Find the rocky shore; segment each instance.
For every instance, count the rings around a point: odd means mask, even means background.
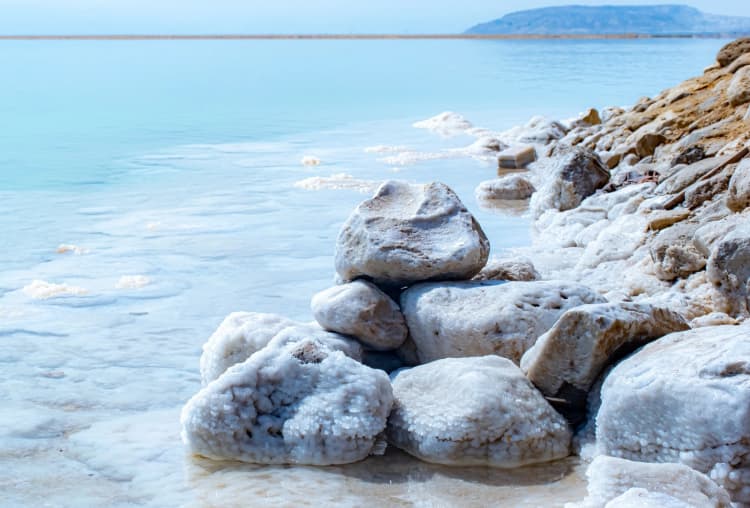
[[[750,39],[728,43],[704,74],[629,107],[592,110],[570,122],[538,120],[481,144],[496,153],[501,177],[478,186],[477,197],[486,207],[528,199],[534,230],[533,246],[490,260],[490,240],[456,194],[444,184],[384,183],[372,197],[359,205],[343,226],[336,243],[336,285],[311,298],[315,323],[298,323],[277,315],[243,312],[230,315],[205,344],[200,366],[203,388],[182,409],[182,435],[189,452],[213,459],[269,464],[331,465],[352,463],[395,446],[424,461],[446,465],[512,468],[560,459],[576,452],[589,461],[589,495],[579,506],[750,506],[750,326],[743,323],[750,313],[750,208]]]

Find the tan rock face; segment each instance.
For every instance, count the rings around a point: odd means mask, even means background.
[[[507,169],[521,169],[526,167],[527,165],[536,160],[536,154],[535,149],[531,146],[518,146],[516,147],[507,148],[498,154],[498,164],[500,168]]]
[[[640,158],[644,158],[648,156],[653,155],[656,148],[665,143],[667,139],[663,134],[647,133],[636,139],[636,153]]]
[[[688,218],[690,214],[689,210],[681,209],[674,209],[676,210],[664,211],[658,211],[654,212],[649,216],[648,229],[652,231],[659,231],[671,226]]]
[[[727,97],[731,105],[738,106],[750,102],[750,67],[746,66],[738,70],[735,74],[727,90]]]
[[[616,358],[653,340],[673,332],[686,330],[690,327],[683,317],[671,311],[646,304],[628,303],[607,303],[580,306],[565,312],[551,329],[539,338],[535,345],[523,356],[521,366],[531,382],[547,396],[565,398],[570,395],[580,395],[584,397],[604,368]],[[569,401],[579,404],[581,399]]]
[[[737,212],[741,212],[750,205],[750,159],[745,159],[736,168],[730,181],[726,200],[727,206],[730,210]]]
[[[724,46],[717,55],[717,62],[723,67],[728,65],[744,54],[750,52],[750,38],[740,38],[729,43]]]
[[[452,190],[442,183],[419,185],[393,181],[383,184],[372,198],[361,203],[343,226],[337,240],[335,262],[337,272],[345,282],[361,277],[369,277],[377,283],[389,285],[404,285],[418,281],[435,280],[469,279],[483,268],[488,258],[490,245],[481,227]]]

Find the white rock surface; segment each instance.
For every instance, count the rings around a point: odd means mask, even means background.
[[[736,168],[731,178],[726,199],[728,208],[736,212],[741,212],[750,205],[750,159],[743,159]],[[750,108],[747,110],[750,112]]]
[[[709,279],[716,287],[720,294],[724,297],[727,310],[733,314],[747,315],[750,311],[750,228],[747,224],[743,224],[732,231],[716,244],[708,260],[706,273]]]
[[[435,279],[443,280],[472,278],[485,264],[489,254],[489,242],[481,228],[453,191],[442,183],[418,185],[392,181],[384,183],[372,198],[360,204],[344,225],[337,240],[335,262],[337,271],[343,280],[350,281],[362,276],[370,277],[378,283],[395,285]]]
[[[391,350],[400,347],[406,339],[408,332],[403,315],[398,305],[392,299],[373,284],[365,281],[358,280],[351,283],[333,287],[314,295],[311,304],[312,312],[317,322],[326,330],[353,336],[369,348],[380,350]]]
[[[293,336],[301,339],[310,336],[339,345],[338,348],[356,360],[361,360],[361,350],[354,341],[336,334],[327,332],[317,327],[296,322],[278,315],[248,312],[237,312],[229,315],[221,324],[204,345],[200,363],[201,380],[204,386],[216,379],[232,366],[245,361],[256,352],[267,346],[269,342],[283,331],[290,331],[285,336],[289,340]]]
[[[728,490],[735,502],[750,503],[750,325],[706,327],[669,335],[650,344],[618,365],[607,377],[602,388],[602,404],[597,417],[597,444],[603,454],[647,462],[680,462],[709,475]]]
[[[471,358],[445,359],[396,373],[393,385],[395,402],[388,426],[388,438],[390,443],[427,462],[464,466],[477,465],[509,468],[563,458],[568,455],[571,435],[566,422],[531,385],[518,368],[509,360],[493,356]]]
[[[651,464],[626,460],[603,455],[594,459],[587,470],[588,483],[588,496],[585,501],[577,506],[581,508],[617,508],[646,506],[712,508],[727,508],[731,506],[728,493],[706,476],[684,465],[675,463]],[[637,504],[637,500],[645,500],[646,504]],[[668,504],[654,504],[660,501]]]
[[[472,280],[477,281],[495,280],[502,281],[533,281],[541,279],[541,276],[534,266],[532,262],[527,259],[522,259],[515,258],[511,259],[492,259],[487,264]]]
[[[750,102],[750,67],[741,67],[734,75],[727,90],[727,97],[733,106],[738,106],[745,103]]]
[[[534,187],[527,177],[521,174],[513,174],[499,178],[482,182],[478,186],[475,191],[475,195],[478,201],[511,200],[524,200],[529,198],[535,190]]]
[[[361,460],[370,454],[385,426],[392,404],[392,390],[387,374],[362,365],[314,337],[289,341],[278,338],[244,362],[233,367],[194,396],[183,409],[181,417],[183,441],[191,453],[217,460],[236,460],[255,463],[324,465],[349,463]]]
[[[566,310],[582,304],[605,302],[604,298],[582,285],[556,281],[512,282],[490,282],[427,283],[413,286],[401,295],[401,305],[412,339],[415,343],[420,361],[424,363],[443,358],[477,356],[494,354],[508,358],[518,364],[523,353],[533,345],[537,338],[549,329]]]

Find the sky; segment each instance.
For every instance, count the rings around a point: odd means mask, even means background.
[[[609,0],[605,2],[591,0],[93,0],[0,0],[0,34],[11,34],[214,33],[458,33],[477,23],[491,20],[513,11],[553,5],[580,4],[629,4],[683,3],[714,14],[750,15],[747,0],[691,0],[679,1]]]

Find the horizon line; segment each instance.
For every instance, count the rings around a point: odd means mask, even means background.
[[[394,39],[426,40],[479,39],[512,40],[567,39],[593,40],[618,39],[731,38],[749,34],[746,32],[730,32],[732,33],[662,34],[632,33],[598,34],[324,34],[161,34],[38,34],[0,35],[0,41],[7,40],[168,40],[371,40]]]

